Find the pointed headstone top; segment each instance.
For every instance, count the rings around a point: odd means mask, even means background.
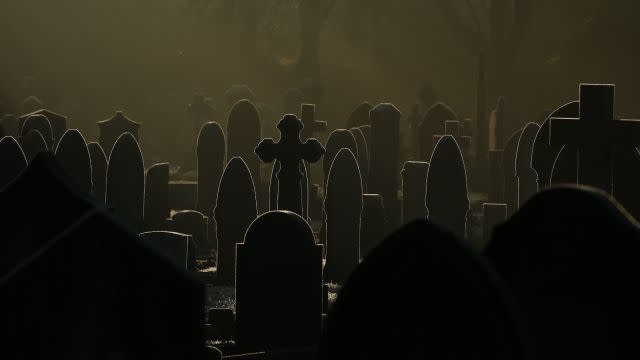
[[[115,112],[114,116],[108,119],[103,120],[98,122],[99,127],[112,126],[122,126],[131,127],[135,129],[141,126],[141,124],[132,120],[125,115],[123,111],[120,110]]]

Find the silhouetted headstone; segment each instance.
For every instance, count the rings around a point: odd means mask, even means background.
[[[371,155],[371,141],[372,143],[371,134],[371,125],[366,125],[358,127],[362,132],[365,138],[365,139],[367,146],[369,157],[369,165],[370,167]]]
[[[518,201],[517,206],[519,207],[538,191],[537,180],[537,175],[531,165],[531,157],[535,138],[540,128],[538,124],[530,122],[525,126],[518,142],[517,152],[516,150],[515,168],[518,186]]]
[[[267,349],[311,347],[316,345],[320,334],[322,311],[322,245],[316,245],[312,231],[304,219],[292,212],[275,211],[266,213],[255,220],[248,229],[243,243],[237,245],[236,282],[236,341],[240,346],[255,349]]]
[[[384,199],[388,229],[394,229],[399,226],[401,213],[398,196],[400,171],[399,156],[399,121],[401,117],[401,113],[396,107],[391,104],[380,104],[371,110],[370,117],[372,126],[369,179],[368,192],[382,195]]]
[[[303,175],[300,171],[300,162],[304,160],[311,163],[318,161],[325,151],[321,144],[315,139],[309,139],[302,143],[299,134],[303,125],[294,115],[285,115],[278,125],[278,129],[281,134],[280,139],[277,144],[270,138],[264,139],[255,149],[255,153],[259,156],[262,161],[270,163],[277,159],[280,163],[280,169],[277,174],[278,180],[278,209],[288,210],[302,215],[302,189],[301,182]]]
[[[468,196],[466,170],[463,158],[455,139],[451,136],[443,136],[434,149],[431,159],[426,184],[426,205],[430,221],[443,227],[447,230],[452,232],[462,239],[466,237],[466,227],[467,215],[470,209],[470,204]]]
[[[503,158],[504,152],[503,150],[489,150],[488,158],[489,162],[489,175],[490,179],[488,197],[488,202],[500,202],[504,201],[504,195],[505,191],[504,186],[504,162]]]
[[[222,129],[218,123],[210,122],[203,125],[199,133],[196,151],[197,155],[198,171],[197,200],[196,209],[210,217],[212,217],[217,198],[217,194],[220,181],[224,168],[226,156],[226,150],[225,137]]]
[[[363,194],[363,209],[361,219],[360,250],[361,258],[366,257],[369,252],[374,249],[377,245],[381,243],[385,236],[387,230],[386,221],[386,217],[382,195],[374,194]]]
[[[44,140],[47,147],[47,149],[55,149],[51,125],[47,117],[43,115],[38,114],[36,115],[31,115],[26,118],[25,119],[20,129],[21,142],[24,137],[31,131],[34,130],[39,132]]]
[[[371,125],[369,114],[373,106],[367,102],[364,102],[359,105],[354,110],[350,115],[348,119],[346,124],[346,128],[359,127],[369,125]]]
[[[148,232],[144,232],[139,235],[141,239],[149,244],[160,253],[164,255],[180,268],[186,270],[189,256],[189,249],[190,235],[166,231],[150,231]]]
[[[55,151],[55,157],[62,169],[72,179],[79,190],[88,194],[92,194],[92,178],[91,157],[84,138],[78,130],[71,129],[66,131],[60,140]]]
[[[12,182],[27,166],[27,160],[18,142],[12,136],[5,136],[0,141],[0,190]]]
[[[532,166],[538,175],[538,186],[541,189],[550,185],[551,174],[555,160],[563,146],[552,146],[549,141],[549,119],[553,117],[563,117],[575,118],[579,116],[579,102],[575,101],[564,105],[552,112],[551,115],[547,116],[536,136],[532,157]]]
[[[326,188],[329,171],[335,157],[342,148],[348,148],[357,158],[358,154],[357,144],[353,134],[349,131],[345,129],[337,129],[332,131],[327,140],[325,147],[326,151],[323,157],[322,162],[324,177],[324,185]]]
[[[425,221],[416,221],[395,232],[363,260],[343,287],[326,320],[321,342],[319,359],[484,359],[503,360],[526,359],[527,349],[524,344],[525,339],[511,301],[499,279],[484,261],[454,236]],[[381,290],[381,284],[391,284],[401,290],[390,294]],[[404,344],[401,346],[377,346],[380,344]]]
[[[518,143],[522,133],[522,129],[515,132],[506,143],[503,155],[504,185],[505,192],[504,193],[504,202],[507,203],[509,215],[514,213],[517,208],[518,200],[518,190],[516,172],[516,162],[515,164]]]
[[[125,116],[122,111],[117,111],[113,117],[102,121],[97,122],[99,130],[99,137],[98,141],[109,158],[114,145],[122,134],[130,133],[137,142],[139,138],[139,129],[141,124],[134,121]]]
[[[342,283],[347,279],[353,269],[358,265],[360,257],[359,250],[360,242],[361,217],[363,206],[363,192],[357,160],[352,152],[346,148],[342,148],[335,157],[330,169],[324,203],[324,209],[326,216],[326,263],[324,269],[324,280]]]
[[[368,146],[366,140],[362,131],[360,128],[352,128],[348,131],[350,131],[354,137],[357,147],[357,156],[358,164],[360,169],[362,180],[363,189],[366,193],[368,179],[369,165],[369,157]]]
[[[402,223],[406,224],[414,220],[423,220],[427,218],[427,210],[425,206],[426,186],[427,175],[429,170],[429,162],[424,162],[410,161],[405,163],[402,172],[403,185],[402,190],[403,196],[402,219]]]
[[[419,133],[420,150],[419,151],[417,160],[422,161],[427,161],[431,158],[432,152],[434,146],[433,141],[433,135],[442,134],[444,133],[444,125],[446,120],[457,120],[457,116],[453,110],[444,103],[437,103],[428,109],[418,129]]]
[[[491,239],[494,227],[502,222],[506,221],[507,217],[507,204],[499,203],[483,203],[483,230],[482,243],[479,247],[480,250],[484,250],[488,245]]]
[[[234,285],[235,244],[242,242],[245,232],[258,213],[257,209],[255,189],[250,172],[242,159],[237,157],[231,159],[227,165],[221,179],[217,199],[217,203],[214,213],[217,229],[218,252],[217,269],[217,285]]]
[[[143,227],[144,187],[145,176],[144,175],[144,162],[143,157],[137,142],[133,135],[129,133],[124,133],[118,139],[114,145],[108,162],[106,179],[106,202],[124,222],[139,233]]]
[[[571,186],[549,189],[536,195],[505,223],[495,228],[493,237],[486,254],[515,296],[527,320],[527,326],[536,346],[531,358],[546,359],[617,358],[637,357],[639,353],[634,329],[640,318],[639,297],[634,285],[640,273],[640,264],[637,260],[640,250],[640,230],[603,192]]]
[[[46,142],[41,133],[37,130],[31,130],[23,136],[21,140],[21,146],[28,162],[31,162],[36,156],[38,154],[42,152],[49,152]]]
[[[50,124],[52,137],[53,139],[49,146],[50,150],[54,148],[67,130],[67,117],[46,109],[41,109],[22,116],[19,119],[20,129],[22,127],[26,119],[31,116],[38,115],[43,115],[48,119]],[[36,128],[38,130],[42,129]],[[44,131],[43,134],[44,137]]]
[[[233,106],[228,116],[227,135],[227,154],[228,158],[239,157],[244,160],[251,172],[257,192],[259,192],[261,184],[260,167],[260,160],[254,151],[261,139],[261,132],[260,117],[253,103],[248,100],[241,100]]]
[[[152,230],[161,230],[165,228],[165,224],[170,214],[168,194],[169,190],[169,173],[170,171],[168,163],[158,163],[150,167],[147,171],[146,175],[144,205],[144,228],[149,231]]]
[[[90,154],[92,171],[92,192],[95,200],[103,204],[105,200],[106,182],[107,158],[100,144],[96,142],[92,142],[86,145]]]
[[[189,235],[191,235],[191,241],[189,244],[189,263],[188,268],[191,269],[196,270],[196,258],[198,253],[209,255],[203,250],[211,247],[208,241],[208,223],[209,219],[203,214],[197,211],[191,210],[183,210],[175,213],[171,216],[170,229],[173,231]]]

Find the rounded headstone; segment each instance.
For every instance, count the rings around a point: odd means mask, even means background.
[[[39,132],[42,136],[46,144],[48,149],[54,149],[53,138],[53,134],[51,125],[48,118],[43,115],[31,115],[26,118],[22,126],[20,133],[20,137],[25,137],[29,131],[35,130]]]
[[[27,159],[29,163],[35,158],[38,153],[43,152],[48,152],[48,148],[45,140],[40,132],[36,130],[31,130],[23,136],[21,142],[21,146]]]
[[[27,167],[27,161],[24,153],[15,138],[9,136],[5,136],[0,141],[0,190],[16,179],[21,172]]]
[[[217,200],[217,194],[220,181],[224,168],[226,156],[226,140],[221,126],[215,122],[207,122],[201,129],[198,138],[196,151],[197,155],[198,173],[198,189],[196,209],[209,216],[213,216],[213,210]]]
[[[87,194],[92,194],[92,178],[91,157],[84,138],[78,130],[71,129],[66,131],[60,140],[55,151],[55,157],[64,172],[72,179],[79,190]]]
[[[352,128],[348,131],[350,131],[354,137],[357,147],[357,158],[362,178],[363,190],[366,191],[367,185],[369,162],[369,155],[368,146],[364,134],[360,128]]]

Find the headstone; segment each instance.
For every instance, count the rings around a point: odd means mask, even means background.
[[[40,132],[36,130],[31,130],[22,137],[21,142],[21,146],[28,162],[31,162],[36,156],[38,154],[42,152],[48,152],[47,144],[45,140]]]
[[[154,230],[163,230],[166,226],[166,222],[170,215],[169,202],[169,163],[158,163],[150,167],[147,171],[145,185],[144,208],[144,228],[149,231]]]
[[[406,224],[414,220],[424,220],[427,216],[427,210],[425,206],[426,186],[427,175],[429,170],[429,162],[408,161],[404,165],[402,172],[402,192],[403,196],[402,219],[402,223]]]
[[[147,232],[144,232],[139,235],[142,240],[146,242],[152,247],[172,261],[177,266],[182,269],[186,270],[189,256],[189,249],[190,235],[183,234],[175,232],[163,231],[151,231]]]
[[[260,191],[261,182],[260,169],[260,160],[254,151],[261,139],[260,116],[252,102],[248,100],[241,100],[233,106],[228,116],[227,139],[227,154],[228,158],[239,157],[243,159],[249,168],[256,187],[256,191]]]
[[[463,136],[473,137],[475,133],[474,128],[474,124],[473,120],[469,118],[465,118],[463,121]]]
[[[369,157],[369,163],[370,165],[371,157],[371,125],[366,125],[358,127],[362,132],[365,138],[365,139],[367,146]]]
[[[640,120],[624,120],[614,118],[614,107],[615,85],[580,84],[580,111],[579,118],[550,118],[550,144],[558,146],[575,146],[578,150],[578,183],[593,186],[611,193],[612,183],[615,173],[613,167],[613,149],[623,147],[630,148],[640,145]]]
[[[361,217],[363,206],[363,192],[357,160],[352,152],[346,148],[342,148],[336,156],[331,166],[328,178],[324,204],[324,209],[326,216],[326,263],[324,269],[324,280],[343,283],[348,277],[353,269],[358,265],[360,257],[359,251],[360,243]]]
[[[255,189],[250,172],[242,159],[237,157],[231,159],[227,165],[220,182],[217,199],[217,204],[214,211],[215,221],[217,225],[217,278],[216,283],[220,285],[234,285],[235,244],[241,242],[248,227],[258,214],[257,210]]]
[[[4,136],[12,136],[17,139],[19,138],[20,134],[20,128],[17,116],[11,114],[7,114],[2,117],[1,126],[4,132]]]
[[[55,151],[55,157],[62,169],[72,179],[78,190],[88,194],[92,194],[92,178],[91,157],[84,138],[78,130],[71,129],[66,131],[60,140]]]
[[[372,142],[370,156],[370,162],[368,192],[382,195],[384,200],[388,229],[394,229],[399,226],[401,213],[398,196],[400,168],[399,161],[399,121],[401,117],[401,113],[396,107],[391,104],[380,104],[371,110],[371,116],[372,132],[371,136]]]
[[[579,102],[575,101],[564,105],[552,112],[551,115],[547,116],[540,129],[536,137],[533,149],[532,160],[532,166],[538,175],[538,184],[540,189],[550,186],[551,174],[555,160],[562,147],[560,146],[552,146],[549,142],[549,119],[553,117],[569,117],[574,118],[579,116]]]
[[[505,188],[504,187],[504,162],[503,158],[504,154],[504,150],[489,150],[488,158],[489,162],[489,175],[490,179],[488,197],[488,201],[494,203],[504,201]]]
[[[40,108],[39,110],[29,113],[20,117],[19,120],[20,127],[21,129],[26,119],[31,116],[40,115],[44,116],[48,119],[50,124],[52,137],[53,139],[49,148],[51,149],[55,148],[55,146],[65,133],[67,129],[67,124],[68,120],[66,116],[59,114],[49,110]],[[42,129],[36,128],[40,131]]]
[[[5,136],[0,141],[0,190],[4,189],[4,188],[16,179],[19,175],[27,166],[27,160],[21,148],[16,139],[10,136]]]
[[[531,165],[531,159],[535,138],[540,128],[539,124],[530,122],[525,126],[518,142],[518,145],[516,153],[515,166],[516,175],[518,183],[518,207],[520,207],[532,196],[538,191],[537,179],[537,175]]]
[[[507,203],[508,211],[509,215],[513,214],[517,208],[518,200],[518,190],[516,172],[516,158],[518,142],[522,133],[522,128],[513,134],[506,143],[503,155],[504,185],[504,202]]]
[[[318,359],[442,359],[526,359],[527,350],[521,324],[505,288],[486,263],[456,237],[425,221],[417,221],[403,227],[390,236],[367,256],[342,288],[326,319]],[[390,294],[385,289],[385,284],[393,284],[393,289],[403,289]],[[404,344],[401,346],[379,346],[379,344]]]
[[[315,112],[316,106],[313,104],[302,104],[300,112],[301,114],[301,120],[304,126],[301,132],[301,140],[305,140],[309,138],[313,138],[315,132],[325,131],[327,127],[327,123],[323,121],[317,121],[315,118]]]
[[[30,131],[35,130],[39,132],[42,136],[48,149],[55,149],[51,125],[47,117],[43,115],[31,115],[26,118],[25,119],[21,128],[20,135],[23,139]]]
[[[324,185],[326,188],[330,168],[335,157],[342,148],[348,148],[357,158],[358,154],[358,150],[356,141],[354,136],[350,131],[343,129],[335,129],[329,136],[325,145],[326,151],[322,160],[324,176]]]
[[[453,136],[443,136],[435,147],[431,159],[426,182],[426,205],[430,221],[443,227],[463,240],[466,235],[466,229],[467,215],[470,209],[470,204],[468,196],[467,181],[465,165],[461,152]]]
[[[143,157],[137,142],[133,135],[129,133],[124,133],[118,139],[114,145],[107,165],[106,184],[106,202],[124,222],[138,233],[143,227],[144,187],[144,164]]]
[[[369,155],[368,146],[364,134],[360,128],[352,128],[348,131],[350,131],[354,137],[357,147],[357,156],[358,164],[360,169],[362,180],[363,190],[366,192],[368,180],[369,164]]]
[[[364,102],[359,105],[354,110],[350,115],[348,119],[346,124],[346,128],[359,127],[369,125],[371,125],[369,114],[373,106],[367,102]]]
[[[100,144],[96,142],[92,142],[87,145],[91,160],[92,174],[92,192],[95,200],[103,204],[105,200],[106,184],[107,158]]]
[[[230,108],[240,101],[243,100],[247,100],[251,102],[255,102],[256,98],[253,92],[247,85],[243,85],[239,84],[240,85],[232,85],[225,93],[225,98],[227,102],[228,107]]]
[[[537,194],[504,224],[496,227],[486,255],[514,294],[520,308],[526,317],[527,325],[535,346],[532,357],[542,359],[561,359],[637,357],[639,352],[635,335],[636,323],[640,321],[639,296],[633,285],[640,274],[640,268],[637,259],[640,254],[640,231],[635,223],[604,193],[597,190],[572,186],[548,189]]]
[[[569,184],[575,185],[578,184],[578,152],[576,148],[572,146],[563,146],[560,150],[553,164],[551,175],[550,185]]]
[[[134,121],[125,116],[122,111],[116,111],[115,115],[111,118],[97,122],[99,130],[99,137],[98,141],[104,150],[106,154],[111,154],[114,145],[121,135],[129,132],[137,142],[139,138],[139,131],[141,124]]]
[[[484,250],[488,245],[491,239],[492,234],[495,226],[504,222],[507,218],[507,204],[499,203],[483,203],[483,230],[482,243],[479,247],[480,250]]]
[[[188,105],[187,110],[188,116],[192,124],[193,128],[193,139],[197,144],[198,137],[202,127],[209,122],[214,122],[219,119],[217,119],[217,113],[213,106],[207,102],[204,96],[199,94],[194,95],[192,103]]]
[[[170,227],[172,231],[190,235],[191,237],[189,245],[189,269],[196,270],[196,259],[198,254],[205,254],[204,249],[212,249],[208,241],[208,223],[209,219],[203,214],[197,211],[191,210],[183,210],[175,213],[171,216]]]
[[[377,246],[381,243],[385,236],[387,230],[385,209],[382,196],[375,194],[363,194],[363,210],[361,219],[360,250],[361,258],[365,257]]]
[[[213,214],[213,210],[217,201],[217,194],[220,181],[224,168],[226,156],[226,150],[225,137],[222,129],[218,123],[210,122],[203,125],[199,133],[196,151],[197,155],[198,170],[197,193],[197,200],[196,209],[201,212],[212,218]]]
[[[278,125],[278,129],[281,134],[279,142],[276,143],[270,138],[265,139],[256,147],[255,152],[260,158],[264,162],[270,163],[277,159],[280,163],[280,169],[277,175],[278,179],[278,209],[287,210],[302,215],[302,189],[301,182],[304,176],[300,171],[300,162],[304,160],[310,163],[318,161],[326,151],[316,139],[309,139],[302,143],[299,135],[303,126],[300,120],[293,115],[285,115]]]
[[[297,88],[291,88],[286,91],[284,96],[283,107],[283,114],[293,114],[299,117],[302,116],[301,111],[301,105],[303,104],[305,97],[301,90]]]
[[[312,231],[306,221],[296,214],[291,212],[276,211],[264,214],[255,220],[246,232],[243,243],[237,245],[236,282],[236,342],[243,347],[269,350],[274,349],[312,347],[316,345],[320,334],[322,311],[322,245],[316,245]]]
[[[433,148],[433,135],[442,134],[444,133],[444,125],[446,120],[457,120],[457,116],[453,110],[444,103],[439,102],[433,105],[426,113],[419,127],[419,135],[420,147],[417,161],[427,161],[431,156]]]

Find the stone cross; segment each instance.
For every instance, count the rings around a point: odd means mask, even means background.
[[[262,161],[270,163],[277,159],[281,165],[280,170],[277,175],[279,181],[278,190],[278,209],[291,211],[302,215],[301,185],[300,180],[303,178],[299,167],[300,161],[304,160],[310,163],[315,163],[321,158],[325,151],[324,147],[315,139],[308,139],[303,143],[300,138],[300,133],[304,126],[302,122],[294,115],[285,115],[279,123],[277,127],[281,134],[279,142],[275,143],[273,139],[269,138],[264,139],[256,148],[255,152]]]
[[[632,147],[640,145],[640,121],[616,119],[614,115],[614,105],[615,85],[580,84],[580,109],[578,118],[550,118],[550,142],[552,146],[560,145],[577,147],[579,153],[578,176],[578,183],[598,187],[609,192],[611,191],[613,171],[612,165],[614,148],[624,146]]]

